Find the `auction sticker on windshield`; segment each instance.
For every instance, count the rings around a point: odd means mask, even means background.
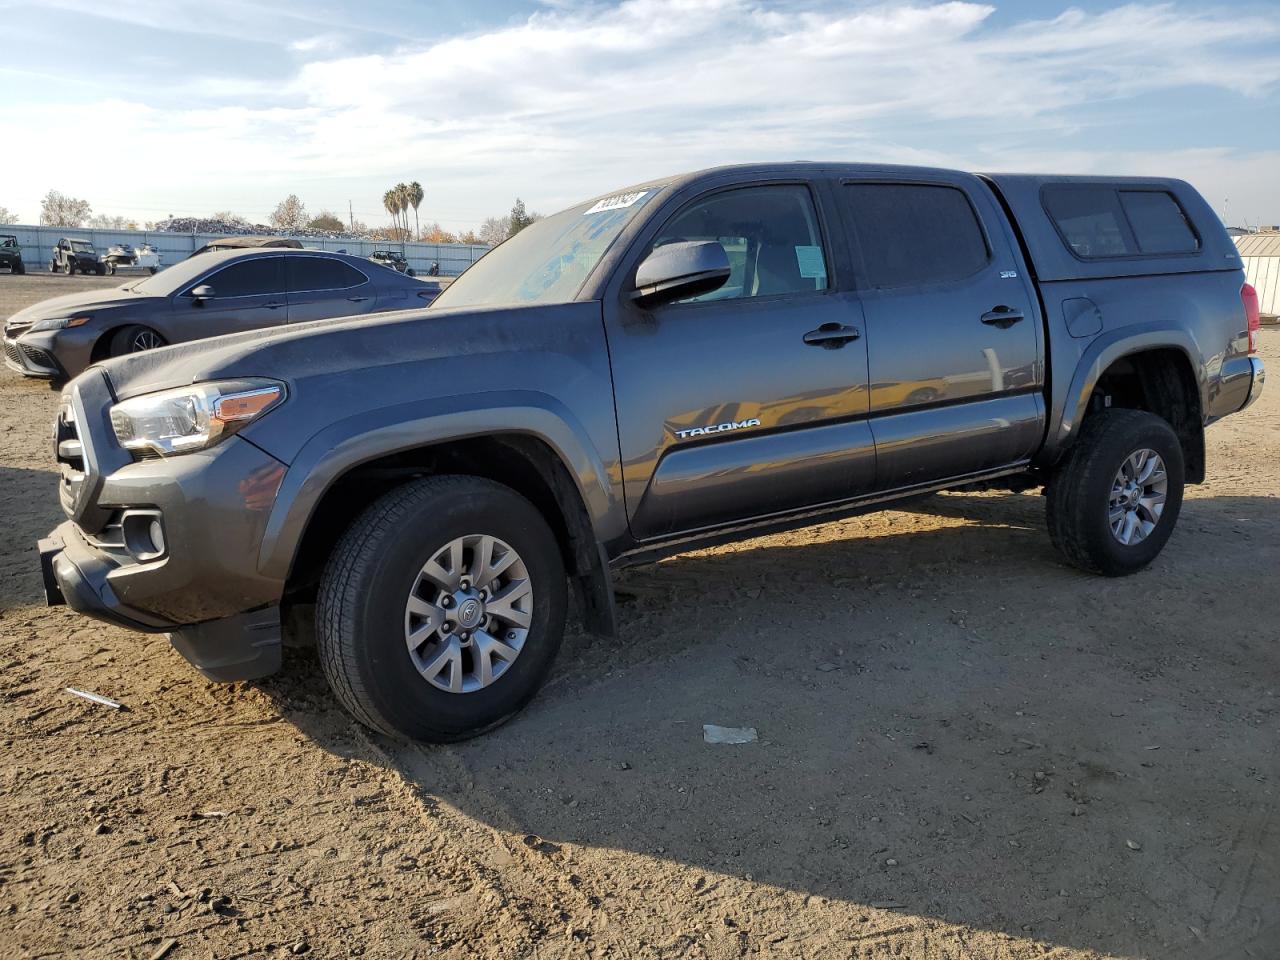
[[[650,192],[646,190],[616,195],[602,199],[585,211],[583,215],[588,215],[632,206],[646,196]]]

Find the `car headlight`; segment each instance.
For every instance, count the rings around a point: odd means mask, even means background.
[[[114,405],[110,411],[111,423],[120,445],[129,451],[152,451],[165,457],[207,448],[265,414],[284,400],[286,393],[284,384],[267,379],[247,379],[227,382],[205,383],[138,396]]]
[[[37,321],[29,328],[28,332],[45,332],[77,327],[89,322],[92,316],[82,315],[72,317],[50,318]]]

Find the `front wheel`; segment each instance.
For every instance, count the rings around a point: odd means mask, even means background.
[[[12,268],[12,273],[16,275],[24,275],[26,272],[24,261],[17,261]]]
[[[114,333],[110,342],[109,354],[113,357],[159,348],[166,345],[166,341],[158,333],[147,327],[134,325],[124,327]]]
[[[1183,499],[1184,461],[1179,439],[1166,420],[1145,411],[1110,408],[1087,416],[1079,437],[1051,479],[1047,493],[1047,517],[1050,535],[1055,547],[1076,567],[1110,576],[1130,575],[1149,565],[1161,551],[1174,529]]]
[[[374,502],[340,539],[322,576],[316,610],[317,645],[324,673],[339,700],[359,721],[388,734],[421,741],[446,742],[472,737],[509,719],[533,697],[547,675],[563,637],[567,600],[566,574],[557,540],[539,510],[516,492],[491,480],[462,476],[424,478],[395,489]]]
[[[74,275],[75,270],[75,264],[69,260],[63,265],[63,273],[68,276]]]

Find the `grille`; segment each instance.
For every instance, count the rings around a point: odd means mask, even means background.
[[[4,354],[7,360],[16,364],[21,365],[21,360],[17,345],[13,340],[5,339],[3,343]]]
[[[23,344],[19,345],[22,352],[36,366],[51,370],[57,370],[58,366],[56,361],[51,353],[41,348]]]

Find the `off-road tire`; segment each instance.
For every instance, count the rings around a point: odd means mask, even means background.
[[[166,345],[164,338],[150,328],[139,325],[129,325],[119,329],[112,334],[109,345],[108,356],[116,357],[151,349]],[[160,341],[156,346],[148,347],[140,347],[135,343],[137,336],[141,333],[149,333]]]
[[[567,600],[566,573],[557,540],[539,511],[515,491],[491,480],[465,476],[439,476],[416,480],[389,492],[371,504],[338,541],[323,571],[316,607],[316,642],[323,671],[338,700],[363,724],[392,736],[427,742],[451,742],[475,736],[501,724],[526,706],[543,683],[563,639]],[[469,693],[451,693],[433,686],[417,671],[408,652],[405,635],[405,605],[419,571],[435,552],[458,536],[489,534],[509,544],[526,564],[533,590],[532,620],[521,653],[491,685]]]
[[[25,264],[23,261],[18,261],[12,265],[11,271],[13,275],[25,275],[26,271]]]
[[[72,276],[75,272],[75,263],[69,260],[63,264],[62,269],[63,273],[67,276]]]
[[[106,273],[106,265],[100,263],[95,266],[95,271],[98,276],[104,276]]]
[[[1090,414],[1064,460],[1058,465],[1047,488],[1047,522],[1052,543],[1068,562],[1082,569],[1112,577],[1131,575],[1149,565],[1167,543],[1180,513],[1184,483],[1184,459],[1178,438],[1171,426],[1160,417],[1144,411],[1112,408]],[[1108,515],[1112,483],[1121,466],[1132,453],[1145,448],[1153,450],[1164,460],[1168,483],[1163,512],[1151,533],[1138,543],[1125,546],[1111,532]]]

